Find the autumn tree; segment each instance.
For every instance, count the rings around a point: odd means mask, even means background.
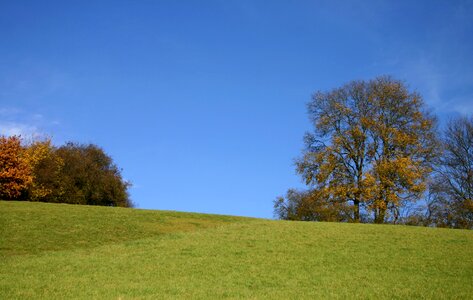
[[[8,137],[4,136],[0,136],[0,199],[9,200],[18,199],[22,193],[32,181],[31,170],[25,157],[24,149],[21,145],[21,141],[19,136],[12,136]]]
[[[296,161],[297,170],[311,190],[325,197],[329,203],[343,203],[351,207],[350,221],[361,222],[361,209],[371,212],[376,223],[382,223],[389,218],[396,219],[400,207],[407,201],[414,201],[420,197],[426,188],[426,181],[431,169],[431,164],[435,154],[435,119],[427,113],[420,95],[409,91],[403,83],[388,77],[380,77],[370,81],[354,81],[332,91],[315,93],[308,107],[310,119],[314,127],[313,131],[305,136],[306,148],[301,158]]]
[[[32,171],[33,180],[29,185],[25,197],[31,201],[54,202],[59,202],[64,193],[63,187],[61,185],[61,170],[64,163],[61,157],[57,154],[56,149],[52,144],[50,139],[32,141],[30,144],[26,146],[25,152],[28,163]]]
[[[436,138],[435,119],[425,109],[420,95],[409,92],[401,82],[386,78],[379,78],[370,84],[370,102],[373,108],[370,115],[370,142],[368,159],[373,164],[369,174],[374,180],[374,184],[370,190],[371,197],[368,201],[369,208],[373,210],[375,222],[380,223],[384,222],[388,209],[395,221],[399,216],[399,208],[407,201],[414,201],[422,197],[425,190],[428,177],[432,170],[434,160],[438,154],[438,142]]]
[[[436,169],[436,174],[431,187],[433,198],[429,203],[429,217],[432,222],[438,226],[473,229],[473,117],[460,117],[449,122],[445,131],[442,145],[444,150],[437,168]]]

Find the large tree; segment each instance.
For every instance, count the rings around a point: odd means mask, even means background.
[[[354,81],[343,86],[327,92],[316,92],[308,106],[310,118],[315,129],[305,137],[306,148],[302,156],[296,163],[297,169],[311,189],[331,202],[346,203],[352,207],[351,221],[362,222],[360,209],[364,208],[373,215],[373,220],[379,224],[390,218],[396,220],[400,207],[407,201],[413,201],[419,198],[425,190],[427,178],[431,170],[431,164],[435,155],[435,120],[425,109],[420,95],[409,91],[403,82],[387,77],[380,77],[370,81]]]
[[[64,146],[58,148],[56,152],[63,164],[60,170],[59,177],[61,181],[60,186],[64,190],[58,202],[94,205],[114,206],[131,207],[132,203],[128,195],[127,190],[130,184],[122,178],[120,169],[114,163],[111,157],[106,154],[100,147],[92,144],[84,145],[73,143],[68,143]]]

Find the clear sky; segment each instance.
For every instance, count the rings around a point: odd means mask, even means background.
[[[100,145],[122,169],[124,177],[132,181],[131,197],[139,208],[178,210],[272,218],[272,200],[289,188],[303,186],[294,169],[293,161],[303,147],[302,135],[311,128],[306,113],[306,104],[315,90],[328,90],[353,79],[368,79],[381,75],[391,75],[408,83],[411,89],[419,92],[442,121],[455,114],[473,112],[473,1],[296,1],[220,0],[203,1],[44,1],[0,0],[0,131],[4,134],[48,134],[57,145],[69,140]]]

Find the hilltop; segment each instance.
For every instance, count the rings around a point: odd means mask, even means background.
[[[108,298],[112,299],[145,298],[342,298],[471,298],[473,294],[473,231],[384,225],[311,222],[293,222],[204,214],[75,205],[0,201],[0,298]]]

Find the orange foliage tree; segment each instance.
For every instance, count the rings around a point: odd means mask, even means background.
[[[18,199],[32,181],[31,169],[25,156],[24,150],[21,144],[20,136],[12,136],[8,137],[4,136],[0,136],[0,199],[11,200]]]

